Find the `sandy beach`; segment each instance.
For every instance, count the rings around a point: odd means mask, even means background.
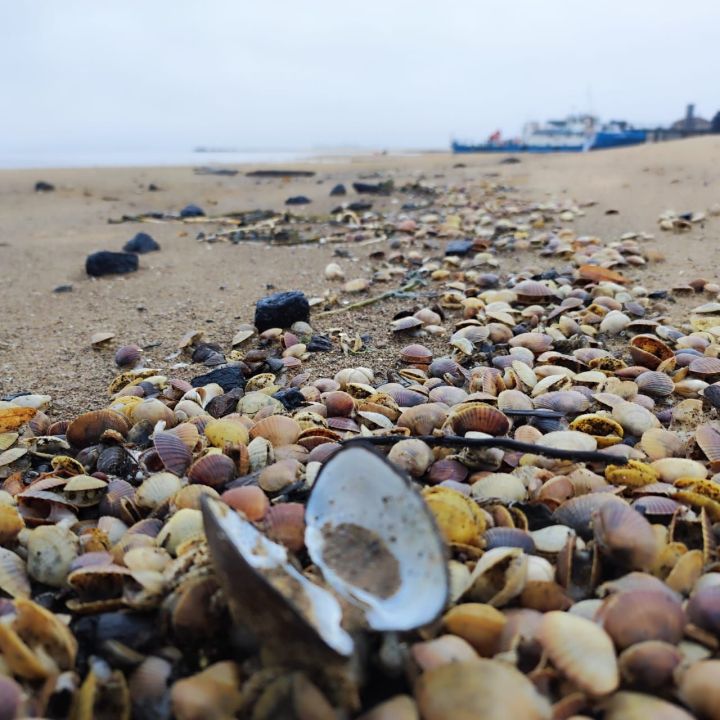
[[[0,171],[0,260],[3,282],[0,286],[0,393],[28,390],[52,395],[57,416],[97,406],[114,371],[113,349],[128,342],[142,345],[153,364],[166,369],[179,360],[171,357],[182,334],[196,328],[226,349],[239,323],[252,322],[254,302],[271,290],[298,289],[317,297],[333,285],[324,279],[323,268],[334,258],[345,268],[347,278],[370,277],[377,264],[367,258],[378,246],[342,245],[352,257],[332,258],[337,245],[273,247],[263,243],[200,243],[196,233],[217,228],[214,224],[108,224],[108,219],[151,211],[176,212],[192,201],[213,215],[253,209],[284,210],[287,197],[305,194],[313,203],[293,209],[299,214],[325,215],[341,202],[361,199],[350,189],[347,198],[328,197],[331,188],[339,181],[349,186],[362,177],[393,179],[397,186],[420,179],[440,185],[475,188],[488,181],[509,186],[525,199],[578,203],[585,213],[571,224],[575,231],[613,241],[629,230],[654,234],[649,244],[667,259],[643,274],[643,282],[659,289],[700,277],[717,281],[720,264],[720,218],[711,218],[681,235],[659,231],[658,216],[669,208],[681,213],[706,210],[720,201],[720,139],[711,137],[590,154],[522,157],[518,164],[502,164],[503,156],[432,154],[406,157],[364,156],[342,161],[292,164],[293,169],[315,170],[314,178],[258,179],[244,175],[257,167],[237,166],[239,173],[232,177],[193,174],[191,167]],[[317,331],[335,327],[368,337],[363,361],[378,368],[394,364],[398,345],[387,325],[394,312],[419,303],[394,300],[318,321]],[[85,275],[85,255],[96,250],[117,250],[138,231],[150,232],[163,249],[140,257],[140,271],[129,275],[94,279]],[[517,253],[504,257],[499,272],[516,271],[539,259]],[[401,214],[397,197],[372,197],[373,210]],[[115,333],[115,339],[100,349],[91,348],[90,337],[101,330]],[[678,322],[689,302],[680,298],[666,310]],[[376,283],[365,294],[344,298],[352,301],[393,288],[392,283]],[[56,186],[54,193],[34,193],[34,183],[42,179]],[[317,355],[311,363],[338,365],[339,356]],[[433,248],[416,247],[429,257],[442,255],[443,239]],[[53,293],[54,287],[71,283],[72,292]],[[161,189],[155,193],[146,189],[152,182]]]

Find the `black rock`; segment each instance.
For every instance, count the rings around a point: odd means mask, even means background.
[[[309,318],[309,303],[304,293],[297,291],[288,291],[274,294],[261,299],[256,304],[254,323],[259,332],[276,327],[290,327],[294,322],[301,321],[307,322]]]
[[[458,240],[450,242],[446,245],[445,251],[445,255],[449,256],[453,255],[462,256],[466,255],[472,251],[474,244],[472,240],[466,239],[464,240]]]
[[[139,265],[138,256],[132,253],[105,251],[100,251],[91,254],[86,259],[86,271],[88,275],[98,277],[111,274],[117,274],[128,273],[137,271]]]
[[[72,292],[73,290],[73,285],[71,284],[64,284],[62,285],[56,286],[53,290],[54,293],[63,293]]]
[[[658,290],[656,291],[652,291],[646,296],[650,299],[668,299],[669,293],[667,290]]]
[[[305,397],[302,394],[297,388],[284,388],[273,395],[273,397],[282,403],[286,410],[291,411],[301,407],[306,401]]]
[[[125,252],[141,254],[160,250],[161,249],[159,245],[149,234],[143,232],[138,233],[122,247]]]
[[[216,383],[222,387],[225,392],[238,388],[244,388],[245,384],[245,380],[241,368],[237,366],[226,366],[212,371],[204,375],[196,376],[190,380],[192,387],[200,387],[212,383]]]
[[[204,210],[198,206],[193,204],[189,204],[180,211],[180,217],[183,218],[200,217],[205,216]]]
[[[12,393],[2,396],[0,399],[5,402],[11,402],[17,398],[28,395],[33,394],[29,391],[20,391]]]
[[[347,207],[348,209],[354,212],[359,212],[371,210],[373,206],[372,202],[362,201],[351,202]]]
[[[559,277],[560,273],[555,268],[551,268],[539,274],[537,277],[538,280],[555,280]]]
[[[345,185],[340,183],[334,186],[330,192],[330,196],[343,196],[347,194],[347,191]]]
[[[518,164],[522,161],[518,158],[513,156],[508,156],[510,157],[503,158],[500,162],[500,164]]]
[[[160,189],[156,184],[152,183],[150,183],[147,188],[148,191],[153,192],[159,191]]]
[[[314,171],[298,170],[272,169],[274,170],[257,170],[245,173],[247,177],[275,178],[294,177],[312,177],[316,174]]]
[[[218,344],[212,343],[200,343],[194,348],[191,359],[193,363],[204,363],[211,355],[222,352],[222,348]]]
[[[35,192],[51,192],[55,190],[55,186],[53,184],[43,181],[37,181],[34,187]]]
[[[239,399],[243,396],[243,392],[241,388],[237,387],[224,394],[211,399],[208,403],[205,408],[208,414],[215,418],[223,417],[235,411]]]
[[[312,201],[308,197],[300,195],[301,196],[293,196],[288,198],[285,202],[286,205],[301,205],[310,204]]]
[[[320,335],[314,335],[308,343],[306,347],[309,352],[330,352],[333,348],[332,341],[328,337]]]
[[[390,195],[394,186],[393,180],[389,180],[378,183],[369,183],[357,182],[352,184],[353,189],[360,194]]]

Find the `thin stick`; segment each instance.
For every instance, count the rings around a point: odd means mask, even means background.
[[[400,293],[409,292],[423,285],[422,281],[415,279],[398,289],[387,291],[379,295],[368,298],[339,308],[318,313],[315,317],[323,317],[335,315],[351,310],[359,309],[396,296]]]
[[[546,456],[552,458],[623,465],[627,463],[626,458],[593,451],[577,451],[554,448],[519,441],[504,437],[470,438],[455,436],[417,436],[384,435],[374,436],[355,437],[339,441],[341,444],[364,443],[375,445],[391,445],[406,439],[418,439],[430,445],[446,447],[471,448],[499,448]]]

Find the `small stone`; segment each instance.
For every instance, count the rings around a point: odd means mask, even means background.
[[[309,304],[305,294],[299,291],[288,291],[274,294],[261,299],[256,304],[254,324],[260,333],[270,328],[279,327],[283,328],[290,327],[294,322],[301,321],[307,322],[309,318]]]
[[[297,388],[284,388],[273,395],[273,397],[282,403],[286,410],[291,411],[301,407],[306,401],[305,397],[302,394]]]
[[[500,162],[500,164],[508,165],[509,164],[518,164],[522,161],[518,158],[513,156],[508,156],[510,157],[503,158]]]
[[[194,204],[188,204],[181,210],[179,214],[181,218],[185,218],[200,217],[205,216],[204,210],[198,206]]]
[[[52,184],[45,181],[37,181],[34,187],[35,192],[51,192],[55,190],[55,186]]]
[[[309,198],[305,196],[300,195],[298,196],[293,196],[288,198],[285,202],[286,205],[304,205],[309,204],[312,202]]]
[[[152,183],[150,183],[147,188],[148,191],[153,192],[159,191],[160,189],[156,184]]]
[[[101,251],[90,254],[86,259],[86,274],[96,277],[112,274],[120,274],[133,272],[137,271],[139,263],[137,255],[130,253],[106,251]]]
[[[458,240],[450,242],[446,245],[445,254],[447,256],[453,255],[464,256],[471,252],[474,246],[473,240],[466,239],[464,240]]]
[[[347,191],[345,185],[340,183],[334,186],[330,192],[330,196],[343,196],[347,194]]]
[[[122,247],[125,252],[141,254],[160,250],[160,245],[149,234],[142,232],[138,233]]]
[[[52,292],[55,293],[63,293],[72,292],[73,290],[73,285],[71,284],[64,284],[55,287]]]
[[[238,388],[244,388],[245,384],[245,380],[241,368],[237,366],[226,366],[212,371],[204,375],[196,376],[190,380],[192,387],[201,387],[211,383],[215,383],[221,386],[225,392]]]
[[[328,352],[333,350],[332,342],[329,337],[320,335],[314,335],[307,345],[307,350],[310,352]]]
[[[347,208],[353,212],[362,212],[371,210],[373,206],[372,202],[362,201],[357,201],[349,204]]]
[[[378,183],[369,183],[357,182],[352,184],[353,189],[359,194],[390,195],[394,187],[394,184],[392,180],[389,180]]]

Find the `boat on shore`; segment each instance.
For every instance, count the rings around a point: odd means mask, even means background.
[[[451,145],[453,153],[526,153],[581,152],[640,144],[646,142],[647,134],[645,130],[636,129],[624,121],[611,121],[607,123],[600,123],[596,117],[589,115],[576,115],[560,120],[551,120],[541,124],[536,122],[526,124],[521,138],[503,139],[499,131],[490,136],[485,143],[468,143],[454,140]]]

